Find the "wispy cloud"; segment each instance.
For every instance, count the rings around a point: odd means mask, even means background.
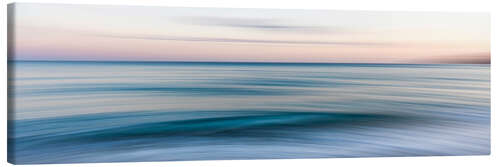
[[[336,32],[340,29],[331,27],[317,26],[312,26],[296,25],[283,23],[283,20],[275,19],[268,19],[246,18],[222,17],[184,17],[175,19],[180,23],[206,26],[216,26],[238,28],[251,29],[256,30],[271,31],[294,32],[305,32],[309,33],[313,32],[317,33],[332,32]]]
[[[365,46],[374,46],[389,45],[393,45],[392,43],[372,42],[356,42],[334,41],[302,41],[280,40],[274,40],[252,39],[230,38],[224,38],[202,37],[196,37],[174,36],[151,36],[129,35],[116,35],[98,34],[94,34],[95,36],[113,38],[132,39],[155,40],[183,41],[196,42],[211,42],[234,43],[252,43],[275,44],[298,44],[321,45],[342,45]]]
[[[151,34],[147,35],[135,34],[121,34],[109,32],[100,32],[85,30],[79,30],[59,28],[50,28],[38,26],[22,26],[19,28],[28,29],[31,31],[40,31],[40,33],[49,32],[67,33],[72,34],[77,34],[83,36],[89,36],[109,38],[131,39],[154,40],[182,41],[193,42],[210,42],[233,43],[249,43],[272,44],[296,44],[319,45],[340,45],[363,46],[389,46],[402,45],[397,43],[379,42],[359,42],[345,41],[305,40],[277,40],[257,39],[235,38],[211,37],[200,37],[178,36],[153,35]]]

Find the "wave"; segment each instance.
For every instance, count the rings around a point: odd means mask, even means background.
[[[468,124],[461,122],[452,122],[435,118],[412,115],[401,115],[378,113],[313,112],[255,110],[234,110],[230,111],[190,111],[168,112],[151,111],[143,112],[126,112],[90,114],[27,120],[15,120],[15,131],[20,134],[9,135],[9,145],[14,146],[15,150],[10,150],[11,155],[16,155],[16,163],[25,164],[36,163],[93,162],[118,162],[140,160],[182,160],[205,159],[220,159],[232,157],[230,153],[234,145],[239,145],[239,152],[232,155],[236,158],[292,158],[296,156],[301,157],[332,157],[375,156],[440,155],[448,155],[447,151],[441,152],[433,152],[408,144],[402,147],[403,139],[411,136],[415,138],[426,137],[411,129],[418,127],[441,131],[441,137],[451,136],[456,137],[461,131],[453,132],[443,128],[448,127],[460,127]],[[362,151],[355,154],[351,152],[339,150],[330,155],[325,153],[311,154],[298,154],[293,148],[307,148],[311,150],[327,151],[334,148],[343,149],[351,147],[365,149],[358,145],[373,143],[368,147],[380,147],[381,151],[374,154]],[[209,150],[217,150],[222,151],[211,156],[192,157],[204,152],[199,147]],[[268,152],[276,155],[262,154],[257,155],[251,153],[269,147],[275,147],[276,151]],[[149,154],[158,151],[165,152],[168,156],[156,153],[146,157],[135,155],[142,151]],[[294,153],[286,156],[279,154],[287,151],[277,149],[283,147]],[[181,154],[186,149],[190,150],[189,154]],[[477,140],[485,140],[480,137],[473,137]],[[447,150],[456,154],[458,150]],[[399,141],[394,143],[386,142],[391,140]],[[478,148],[465,145],[473,150]],[[443,139],[435,138],[431,140],[439,141]],[[117,157],[113,157],[117,152],[121,154]],[[88,155],[87,159],[81,158]]]
[[[153,137],[184,136],[198,135],[209,136],[242,135],[246,135],[261,136],[257,133],[241,133],[250,130],[257,132],[260,130],[273,130],[279,133],[278,129],[295,128],[317,128],[321,126],[341,126],[361,124],[377,124],[391,122],[393,123],[404,120],[416,119],[401,116],[378,114],[356,113],[336,113],[314,112],[254,111],[223,111],[217,112],[197,111],[180,113],[176,112],[155,113],[149,112],[145,113],[141,116],[136,114],[126,113],[129,116],[123,117],[122,113],[113,114],[108,113],[107,115],[97,114],[56,118],[24,121],[20,121],[16,123],[17,131],[21,132],[26,131],[21,128],[46,127],[55,126],[70,127],[85,123],[90,124],[94,123],[103,124],[110,121],[127,121],[131,119],[143,119],[146,117],[178,117],[183,114],[184,116],[194,114],[205,115],[201,118],[196,118],[180,120],[160,121],[156,119],[151,122],[140,121],[137,123],[132,123],[104,129],[92,129],[85,131],[80,131],[70,128],[63,131],[57,131],[58,136],[53,133],[57,129],[53,129],[45,134],[38,134],[31,136],[24,136],[15,139],[20,142],[29,141],[35,141],[58,142],[64,141],[71,142],[94,142],[110,140],[116,140]]]

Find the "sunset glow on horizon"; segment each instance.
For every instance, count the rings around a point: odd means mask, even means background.
[[[9,20],[11,35],[15,38],[9,47],[14,55],[9,55],[10,60],[138,61],[188,61],[233,62],[320,62],[343,63],[445,63],[490,64],[490,16],[486,13],[410,12],[380,12],[358,11],[264,9],[149,7],[81,5],[31,4],[18,3],[9,5]]]

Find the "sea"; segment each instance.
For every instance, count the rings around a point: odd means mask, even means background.
[[[109,62],[77,61],[9,61],[8,96],[8,161],[17,164],[164,161],[203,160],[325,158],[481,155],[490,155],[490,64],[353,64],[331,63],[249,63],[227,62]]]

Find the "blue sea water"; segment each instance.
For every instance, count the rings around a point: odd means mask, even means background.
[[[160,62],[46,62],[9,61],[9,143],[8,158],[10,162],[19,164],[112,162],[193,160],[349,157],[422,156],[450,155],[482,155],[490,153],[490,65],[444,65],[376,64],[280,63],[216,63]]]

